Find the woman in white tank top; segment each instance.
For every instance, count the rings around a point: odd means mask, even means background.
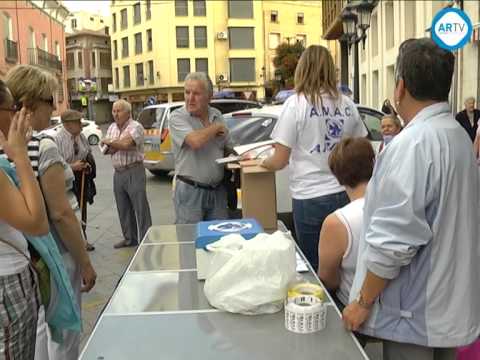
[[[331,293],[340,308],[348,304],[349,294],[353,280],[357,261],[358,247],[363,225],[363,210],[365,190],[373,171],[375,156],[374,151],[369,141],[363,138],[346,138],[336,145],[329,157],[329,167],[341,185],[345,186],[347,194],[351,202],[328,216],[323,224],[321,231],[318,250],[319,254],[319,267],[318,274],[323,283]]]
[[[48,232],[48,224],[42,195],[28,158],[27,151],[27,133],[29,129],[28,117],[25,108],[15,114],[13,99],[4,82],[0,80],[0,146],[15,164],[17,175],[22,187],[17,188],[12,179],[7,173],[13,171],[8,161],[3,159],[0,163],[0,192],[1,196],[0,217],[0,288],[3,295],[0,301],[0,345],[0,358],[23,359],[33,359],[34,355],[38,309],[39,304],[38,291],[33,274],[29,268],[27,258],[18,251],[28,256],[27,242],[22,232],[34,235],[41,235]]]

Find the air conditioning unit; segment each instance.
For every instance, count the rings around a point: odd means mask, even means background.
[[[220,40],[227,40],[228,38],[228,33],[225,31],[221,32],[218,32],[217,35],[217,39]]]
[[[228,80],[228,76],[225,74],[221,74],[216,76],[216,80],[217,84],[219,82],[227,82]]]

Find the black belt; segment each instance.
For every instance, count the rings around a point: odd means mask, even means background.
[[[179,175],[177,175],[176,178],[181,181],[189,185],[203,189],[210,190],[216,190],[220,184],[214,185],[210,185],[198,182],[183,176]]]

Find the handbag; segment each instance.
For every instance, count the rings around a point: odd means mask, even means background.
[[[49,305],[51,294],[51,289],[50,272],[46,263],[36,251],[32,248],[28,249],[31,254],[31,257],[29,257],[22,251],[18,247],[2,238],[0,238],[0,242],[5,244],[11,247],[20,254],[27,259],[30,267],[37,275],[37,283],[39,290],[42,303],[46,309]]]

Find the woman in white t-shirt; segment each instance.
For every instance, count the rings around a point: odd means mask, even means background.
[[[357,138],[346,138],[336,145],[329,157],[329,166],[332,172],[341,185],[345,186],[347,194],[351,202],[327,216],[321,229],[318,251],[319,255],[319,265],[318,274],[323,283],[332,293],[339,307],[343,309],[349,302],[349,295],[355,273],[359,244],[363,226],[363,213],[365,190],[372,175],[375,158],[375,154],[372,146],[367,139]]]
[[[339,93],[336,85],[335,68],[332,57],[325,47],[314,44],[305,50],[299,60],[295,73],[295,86],[296,94],[286,100],[278,121],[272,133],[272,137],[276,142],[274,154],[262,162],[263,167],[273,170],[281,169],[290,164],[290,188],[293,200],[293,213],[297,242],[311,264],[316,269],[318,265],[318,244],[320,229],[326,216],[349,202],[344,187],[339,184],[328,167],[328,157],[333,148],[344,137],[365,137],[368,133],[352,100]]]
[[[33,274],[28,265],[28,254],[27,242],[22,232],[34,235],[41,235],[48,232],[48,223],[42,195],[28,158],[27,147],[27,133],[29,129],[29,122],[24,109],[13,116],[15,109],[13,99],[4,82],[0,80],[0,146],[14,163],[21,187],[17,188],[9,174],[13,170],[7,160],[2,160],[0,168],[0,191],[2,204],[0,208],[0,287],[2,295],[0,299],[0,358],[19,359],[34,359],[36,331],[39,303],[38,291]]]

